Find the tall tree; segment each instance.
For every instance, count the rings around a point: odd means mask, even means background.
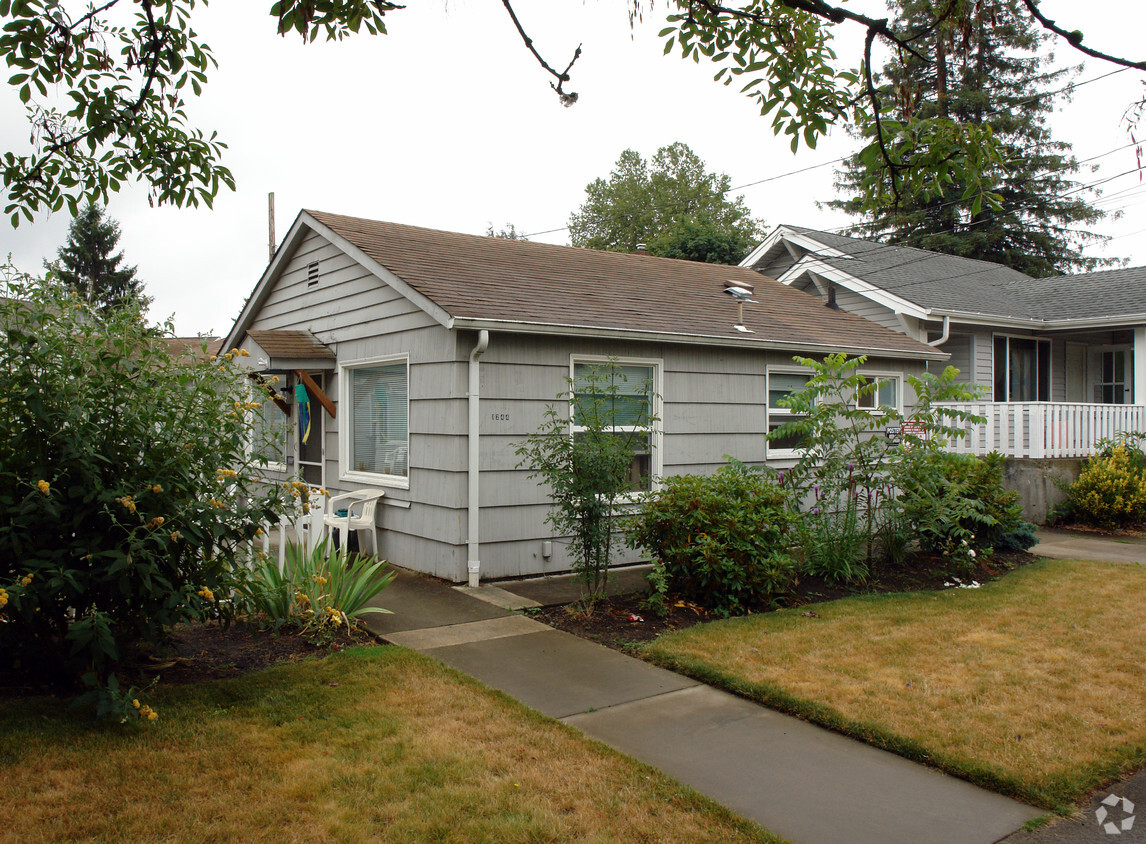
[[[0,150],[0,177],[6,194],[4,210],[14,226],[46,209],[60,211],[66,204],[74,216],[83,201],[102,201],[130,180],[144,183],[154,204],[211,205],[221,186],[234,189],[234,177],[220,161],[226,143],[191,124],[186,99],[200,94],[217,62],[193,26],[204,3],[193,0],[113,0],[80,8],[54,0],[0,0],[0,54],[11,72],[7,82],[25,106],[32,142],[30,150]],[[841,124],[863,125],[880,117],[870,78],[872,44],[911,47],[887,23],[882,0],[849,4],[817,0],[667,0],[664,50],[699,63],[702,57],[718,66],[716,80],[736,84],[772,118],[773,131],[789,136],[794,150],[802,143],[812,146],[830,127]],[[938,191],[948,173],[956,172],[971,190],[991,201],[990,185],[983,175],[983,162],[993,160],[993,139],[970,124],[954,125],[925,120],[877,134],[880,139],[902,134],[911,140],[909,162],[894,176],[894,194]],[[385,0],[275,0],[267,9],[279,34],[295,33],[307,42],[387,33],[386,15],[399,14],[405,6]],[[1146,63],[1114,56],[1092,47],[1077,26],[1088,12],[1080,7],[1058,24],[1039,11],[1038,0],[1022,0],[1026,17],[1088,56],[1145,71]],[[565,106],[576,104],[579,94],[565,89],[582,50],[578,45],[568,63],[549,64],[509,0],[501,2],[526,49],[554,81],[549,83]],[[845,26],[866,31],[865,63],[851,69],[840,61],[832,45],[834,33]],[[626,0],[631,24],[655,8],[649,0]],[[950,0],[964,19],[976,4],[965,0]]]
[[[115,252],[120,236],[119,224],[113,219],[106,216],[103,208],[90,202],[71,223],[65,244],[58,249],[56,261],[45,263],[45,267],[55,272],[60,281],[77,292],[86,301],[103,309],[121,308],[129,302],[136,301],[146,304],[147,298],[142,290],[142,282],[136,276],[137,266],[124,267],[122,252]]]
[[[1067,68],[1052,69],[1053,56],[1046,52],[1047,35],[1022,14],[1024,0],[979,0],[964,19],[947,13],[956,0],[894,0],[895,28],[916,52],[897,51],[884,67],[880,92],[886,112],[899,120],[930,119],[987,128],[997,141],[1001,158],[993,173],[995,204],[986,204],[953,172],[943,193],[907,195],[873,206],[869,201],[871,184],[882,183],[888,191],[889,164],[871,152],[854,155],[837,174],[837,187],[850,196],[826,204],[863,218],[850,231],[861,236],[999,263],[1037,277],[1093,268],[1103,262],[1082,256],[1084,244],[1103,239],[1088,228],[1104,217],[1072,179],[1080,169],[1067,144],[1053,139],[1045,121],[1063,94],[1053,93],[1074,70]],[[894,141],[888,145],[892,162],[898,158],[900,151]]]
[[[741,196],[729,199],[730,177],[707,170],[705,163],[685,143],[677,142],[657,150],[650,165],[637,151],[625,149],[608,179],[598,178],[586,187],[587,198],[579,211],[572,214],[569,223],[570,240],[574,246],[634,253],[642,243],[650,254],[714,263],[736,263],[760,240],[764,223],[752,217]]]

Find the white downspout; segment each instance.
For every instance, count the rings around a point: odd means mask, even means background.
[[[468,413],[468,476],[467,563],[469,587],[478,587],[480,578],[479,521],[479,502],[480,480],[479,458],[480,414],[480,380],[479,359],[489,346],[489,330],[482,329],[479,333],[478,342],[469,355]]]
[[[944,316],[941,336],[933,341],[928,341],[928,346],[937,347],[943,345],[949,340],[950,332],[950,316]]]

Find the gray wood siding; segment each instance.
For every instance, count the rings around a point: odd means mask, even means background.
[[[972,339],[970,335],[951,333],[947,342],[938,348],[952,355],[946,364],[939,364],[936,370],[941,371],[948,365],[955,367],[960,373],[960,380],[965,383],[971,384],[974,378],[972,355]]]
[[[899,320],[894,311],[859,294],[835,284],[837,305],[843,310],[866,318],[900,333],[905,333],[903,325]]]

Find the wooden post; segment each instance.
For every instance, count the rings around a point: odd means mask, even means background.
[[[274,192],[268,192],[268,220],[269,242],[269,254],[268,261],[273,260],[276,249],[275,214],[274,197]]]

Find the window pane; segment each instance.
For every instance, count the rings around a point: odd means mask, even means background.
[[[407,367],[405,361],[395,364],[357,368],[347,371],[351,404],[350,435],[350,470],[369,473],[408,476],[408,402]]]
[[[878,390],[878,396],[879,404],[894,407],[898,407],[897,396],[897,389],[898,381],[894,379],[881,380]]]
[[[1009,341],[1008,365],[1010,369],[1008,380],[1008,401],[1034,401],[1038,399],[1037,384],[1036,342],[1030,339],[1011,337]]]
[[[1039,340],[1037,344],[1038,392],[1037,397],[1039,401],[1050,401],[1050,342]]]
[[[651,444],[647,435],[639,435],[633,432],[601,433],[601,439],[607,438],[620,443],[622,447],[632,452],[632,456],[627,473],[627,490],[632,491],[650,490],[651,486]],[[574,434],[575,439],[581,440],[588,435],[584,432],[579,432]]]
[[[262,404],[254,413],[252,432],[252,455],[258,461],[265,464],[269,463],[284,464],[287,444],[293,421],[268,397],[262,396],[261,391],[257,391],[254,399]]]
[[[809,374],[774,372],[768,375],[768,408],[778,408],[782,410],[787,409],[781,407],[778,402],[793,392],[802,391],[811,377]]]
[[[590,419],[599,418],[606,427],[647,426],[651,416],[650,407],[653,373],[653,368],[648,366],[617,365],[611,369],[607,364],[577,363],[574,367],[574,426],[584,426]]]
[[[994,401],[999,402],[1008,401],[1007,387],[1008,381],[1007,374],[1008,370],[1007,353],[1008,341],[1006,337],[995,337],[994,342],[993,371],[994,375]]]
[[[792,434],[778,439],[770,439],[767,446],[769,450],[782,450],[799,449],[805,447],[807,438],[800,434]],[[769,423],[769,432],[776,430],[782,423],[793,420],[791,418],[779,420]],[[804,417],[793,417],[799,419]]]

